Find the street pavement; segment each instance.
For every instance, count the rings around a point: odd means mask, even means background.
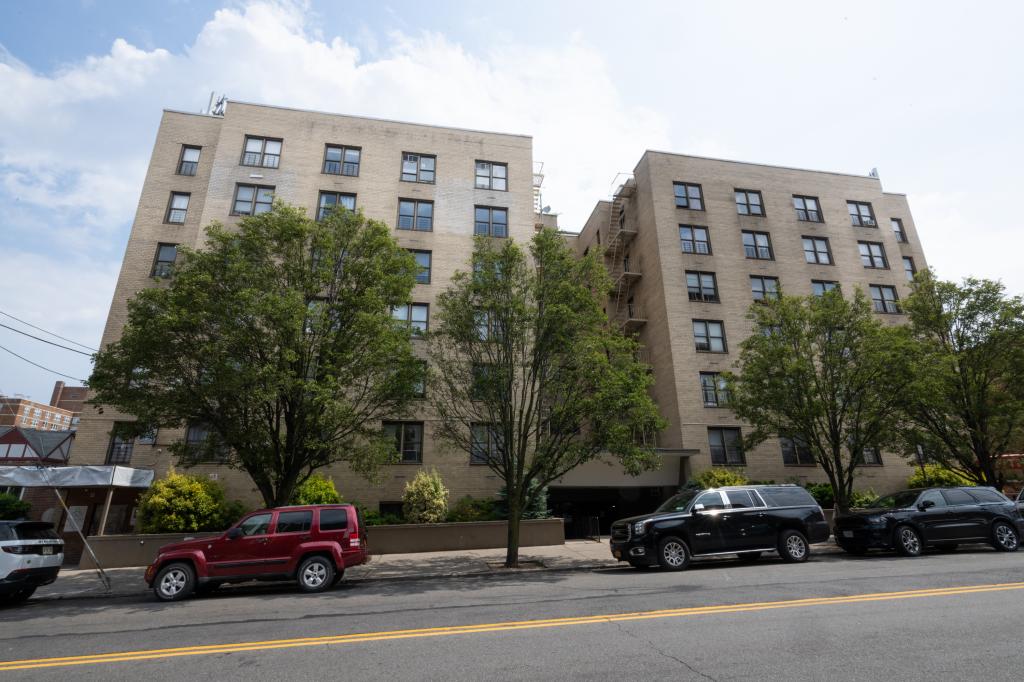
[[[822,552],[806,564],[790,565],[770,557],[750,566],[726,559],[698,562],[681,574],[607,566],[585,570],[539,571],[397,580],[352,580],[323,595],[305,595],[284,586],[245,587],[179,603],[164,604],[143,593],[111,598],[43,600],[0,612],[0,662],[0,675],[12,679],[183,679],[292,679],[417,680],[658,678],[680,680],[1020,680],[1024,666],[1024,552],[1006,555],[981,546],[911,559],[883,554],[861,558]]]

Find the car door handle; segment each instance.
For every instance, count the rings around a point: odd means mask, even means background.
[[[257,541],[260,544],[265,544],[269,543],[269,538],[263,538]]]

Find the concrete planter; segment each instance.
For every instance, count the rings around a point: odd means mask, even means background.
[[[483,522],[374,526],[368,528],[368,544],[372,554],[390,554],[499,548],[506,545],[507,521]],[[91,536],[89,541],[101,565],[105,568],[112,568],[148,565],[154,560],[160,547],[190,538],[215,537],[220,533],[154,534]],[[523,521],[520,530],[521,547],[564,544],[564,524],[561,518]],[[94,568],[91,558],[86,551],[80,560],[79,568]]]

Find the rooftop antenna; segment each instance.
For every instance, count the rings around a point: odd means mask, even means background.
[[[873,167],[868,175],[873,178],[879,179],[879,175],[877,167]]]
[[[218,98],[215,92],[211,91],[207,108],[201,113],[214,116],[224,116],[228,99],[226,95],[222,95]]]

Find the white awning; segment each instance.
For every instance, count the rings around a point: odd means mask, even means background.
[[[149,488],[155,477],[153,470],[131,468],[122,466],[68,466],[64,467],[8,466],[0,466],[0,487],[45,487],[68,488],[105,487],[136,488]]]

